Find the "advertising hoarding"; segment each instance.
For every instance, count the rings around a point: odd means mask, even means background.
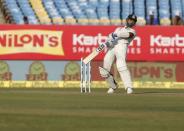
[[[0,59],[3,60],[80,60],[81,57],[85,57],[90,53],[100,44],[106,41],[108,34],[115,30],[116,26],[57,26],[35,25],[24,25],[20,26],[12,25],[2,25],[0,31]],[[143,26],[144,27],[139,26],[134,28],[137,32],[137,36],[134,41],[130,44],[127,52],[128,54],[128,61],[184,61],[184,32],[183,34],[184,27],[180,26]],[[107,50],[105,50],[101,54],[94,59],[96,60],[102,60],[104,55]]]

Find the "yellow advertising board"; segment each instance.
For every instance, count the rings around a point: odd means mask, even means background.
[[[0,87],[3,88],[80,88],[80,81],[0,81]],[[182,82],[159,82],[145,81],[147,82],[134,81],[133,84],[134,88],[171,88],[169,89],[178,88],[184,88],[184,83]],[[95,88],[108,88],[108,86],[106,82],[104,81],[92,81],[91,85],[92,89]],[[123,84],[124,83],[120,82],[119,83],[120,88],[124,88]]]

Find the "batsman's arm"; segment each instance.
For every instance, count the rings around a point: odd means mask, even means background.
[[[131,38],[135,36],[135,32],[123,31],[119,31],[119,32],[112,34],[115,36],[113,37],[124,39]]]
[[[109,48],[113,48],[116,40],[119,40],[119,38],[117,38],[113,37],[113,34],[115,33],[111,33],[112,34],[109,34],[107,41],[105,43],[98,45],[100,46],[95,49],[97,50],[95,50],[86,57],[83,59],[83,62],[86,64],[90,62],[92,60],[103,50],[104,50],[105,47]]]

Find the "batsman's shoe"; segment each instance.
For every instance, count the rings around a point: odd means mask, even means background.
[[[127,93],[128,94],[132,94],[133,93],[133,89],[130,87],[129,87],[126,89]]]
[[[115,87],[114,88],[110,87],[107,92],[109,94],[115,93],[114,92],[118,87],[118,85],[116,81],[114,80]]]
[[[107,92],[109,94],[113,94],[115,90],[116,89],[109,88]]]

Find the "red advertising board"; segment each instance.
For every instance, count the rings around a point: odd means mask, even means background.
[[[115,30],[116,26],[64,26],[30,25],[0,25],[0,59],[3,60],[78,60],[82,57],[86,56],[95,49],[98,45],[98,43],[104,42],[106,39],[108,34]],[[129,45],[128,54],[128,60],[131,61],[184,61],[184,26],[142,26],[140,27],[135,27],[136,33],[137,31],[137,36],[133,42]],[[98,56],[95,60],[102,60],[105,53],[105,51]]]

